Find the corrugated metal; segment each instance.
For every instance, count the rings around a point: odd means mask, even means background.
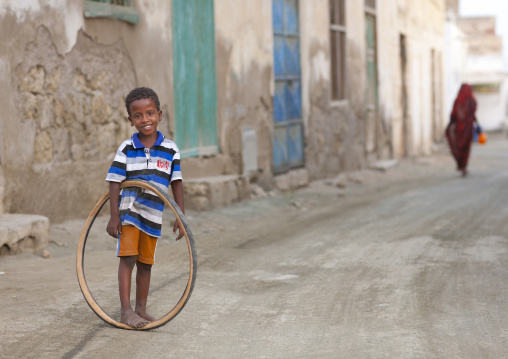
[[[173,35],[173,54],[175,121],[175,140],[181,151],[182,156],[195,156],[201,154],[210,154],[218,151],[216,114],[217,102],[216,70],[215,61],[214,4],[213,0],[172,0]]]
[[[273,0],[274,61],[275,88],[274,101],[274,147],[273,151],[274,173],[280,173],[292,168],[304,165],[303,146],[303,126],[301,110],[300,59],[299,29],[298,14],[298,0]]]

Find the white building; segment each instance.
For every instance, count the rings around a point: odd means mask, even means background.
[[[461,84],[467,81],[467,57],[468,49],[467,36],[459,27],[457,23],[457,13],[452,9],[448,9],[445,27],[445,43],[443,63],[444,71],[444,75],[445,117],[447,122],[452,109],[454,101],[460,88]]]
[[[468,48],[466,66],[466,82],[472,85],[473,91],[477,101],[477,109],[476,116],[483,129],[487,131],[492,131],[499,130],[505,127],[507,102],[506,91],[506,77],[502,53],[502,37],[495,35],[495,17],[469,17],[465,18],[459,18],[457,24],[467,36]]]

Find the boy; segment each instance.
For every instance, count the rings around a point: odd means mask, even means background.
[[[180,169],[180,156],[178,148],[174,142],[167,139],[157,130],[162,114],[158,97],[152,89],[143,87],[132,90],[127,96],[125,101],[129,122],[139,131],[121,144],[106,177],[110,187],[110,211],[111,215],[107,228],[108,234],[118,239],[117,255],[120,259],[118,272],[119,290],[121,306],[121,322],[137,329],[156,319],[147,313],[146,306],[151,274],[157,240],[161,235],[162,213],[164,202],[151,191],[143,189],[132,190],[127,188],[122,191],[120,201],[120,182],[131,179],[142,179],[167,192],[170,183],[175,201],[184,214],[184,207],[182,177]],[[136,285],[136,305],[133,311],[130,301],[131,278],[134,264],[137,268]],[[176,239],[183,237],[183,230],[176,221],[172,231],[180,230]]]

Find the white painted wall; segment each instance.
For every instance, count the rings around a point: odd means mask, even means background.
[[[477,109],[476,116],[479,123],[485,131],[496,131],[506,129],[508,125],[508,118],[507,114],[508,106],[508,77],[505,77],[501,84],[499,92],[495,93],[474,93],[477,101]]]
[[[329,40],[328,4],[328,0],[313,0],[312,2],[301,0],[299,5],[300,37],[301,70],[302,108],[302,116],[304,124],[304,129],[307,134],[309,126],[311,107],[311,89],[317,86],[327,86],[330,81],[330,59],[328,51],[330,39]]]
[[[438,57],[445,58],[443,33],[444,19],[444,2],[428,0],[379,0],[378,5],[378,56],[380,103],[383,118],[388,121],[391,128],[393,152],[393,157],[402,157],[402,153],[404,140],[403,135],[402,85],[400,51],[400,34],[404,35],[406,39],[407,63],[406,81],[408,100],[408,115],[410,124],[409,155],[429,154],[432,150],[433,138],[433,120],[432,93],[433,89],[431,53],[433,49]],[[436,62],[434,70],[438,73],[443,73],[442,63]],[[437,96],[443,96],[437,87],[436,89]]]
[[[503,81],[504,75],[504,66],[501,52],[497,54],[491,53],[486,54],[468,54],[466,63],[467,69],[467,82],[471,84],[480,84],[499,83]]]
[[[444,36],[445,42],[443,58],[444,66],[444,92],[445,102],[444,107],[446,123],[449,119],[449,116],[452,110],[454,102],[460,88],[461,84],[467,81],[467,54],[468,48],[466,36],[459,28],[456,23],[455,15],[451,11],[447,17]]]
[[[507,100],[504,91],[503,85],[505,77],[503,73],[504,69],[502,54],[496,54],[474,55],[469,54],[467,58],[467,82],[471,84],[481,84],[500,83],[499,92],[489,93],[481,93],[475,92],[474,94],[477,100],[477,109],[476,116],[483,129],[487,131],[493,131],[502,129],[505,125]]]
[[[498,93],[475,93],[474,95],[477,101],[477,108],[476,115],[477,119],[483,130],[488,131],[499,130],[502,126],[504,121],[503,114],[503,110],[502,95],[499,91]]]
[[[508,75],[505,75],[505,77],[503,83],[501,87],[502,98],[504,105],[503,112],[503,122],[502,126],[503,130],[508,128]]]
[[[467,59],[467,82],[472,85],[477,84],[500,84],[499,88],[499,92],[489,93],[482,93],[474,92],[477,102],[477,110],[476,115],[479,122],[485,131],[494,131],[502,129],[505,124],[507,99],[503,92],[504,91],[503,84],[505,79],[503,58],[501,53],[497,54],[486,54],[482,55],[472,54],[468,54]]]

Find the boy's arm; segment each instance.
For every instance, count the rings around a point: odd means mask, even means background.
[[[109,182],[110,204],[110,219],[107,226],[107,233],[114,238],[118,238],[118,236],[121,232],[121,223],[119,213],[119,203],[120,183],[111,181]]]
[[[184,206],[184,202],[183,185],[182,180],[176,180],[171,182],[171,186],[173,194],[175,201],[180,208],[183,214],[184,212],[185,214]],[[173,229],[173,233],[176,233],[176,230],[179,229],[179,233],[177,238],[175,239],[178,240],[184,236],[183,228],[179,228],[179,224],[176,220]]]

